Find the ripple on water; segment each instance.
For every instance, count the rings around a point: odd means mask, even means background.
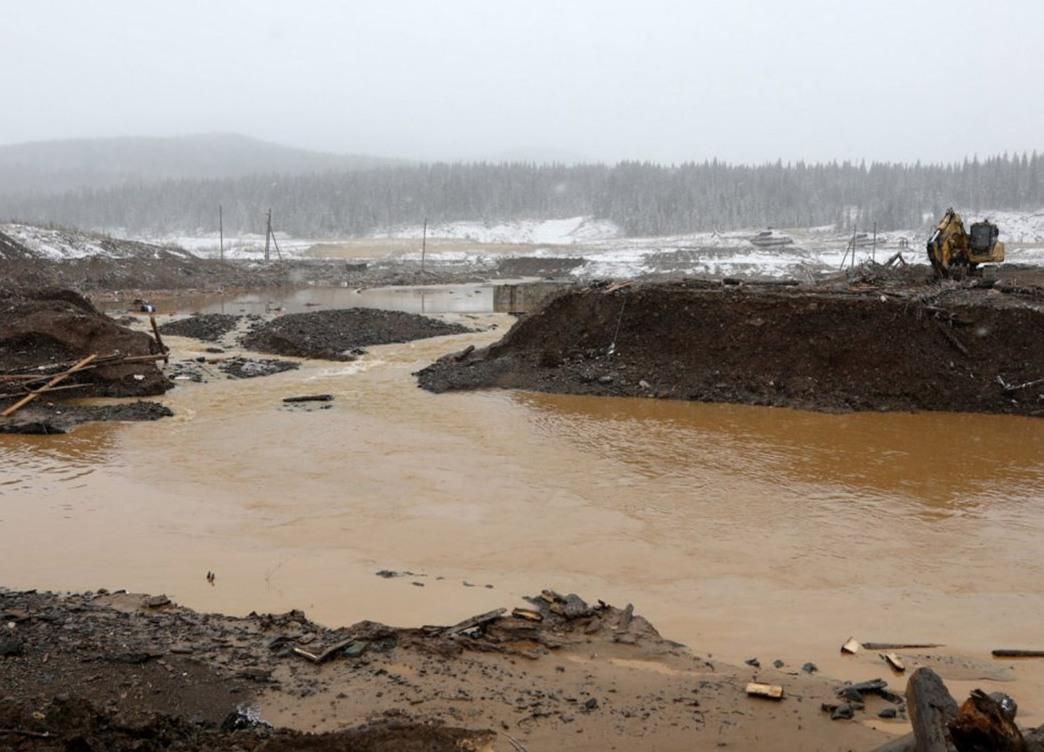
[[[12,495],[30,492],[34,494],[46,493],[53,488],[81,485],[101,467],[112,462],[116,443],[114,426],[83,426],[74,433],[55,436],[0,436],[0,495]]]

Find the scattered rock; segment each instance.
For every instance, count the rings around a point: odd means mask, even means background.
[[[296,362],[274,359],[262,359],[256,360],[240,357],[234,357],[223,361],[219,366],[220,370],[231,378],[243,379],[267,376],[300,368],[300,364]]]

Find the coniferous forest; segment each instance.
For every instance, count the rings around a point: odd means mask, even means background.
[[[217,205],[223,205],[226,233],[263,231],[265,209],[272,207],[278,229],[300,237],[339,237],[363,235],[405,225],[460,220],[499,221],[584,215],[611,220],[632,236],[746,228],[835,225],[839,229],[868,228],[875,223],[880,230],[920,228],[950,205],[971,209],[1038,209],[1044,206],[1044,157],[1035,153],[940,165],[881,163],[776,163],[751,166],[713,161],[672,165],[632,162],[568,165],[517,163],[456,163],[402,164],[295,175],[262,174],[222,179],[172,179],[46,194],[11,193],[0,197],[0,218],[99,229],[121,228],[130,233],[193,233],[217,230]]]

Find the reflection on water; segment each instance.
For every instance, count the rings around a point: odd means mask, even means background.
[[[80,427],[70,434],[43,436],[0,435],[0,496],[28,492],[45,493],[62,486],[74,488],[86,485],[88,477],[100,467],[112,463],[117,443],[118,428],[115,424],[100,423]]]
[[[550,436],[566,437],[577,447],[627,463],[668,490],[697,489],[710,474],[726,474],[774,484],[816,484],[834,487],[835,492],[855,498],[873,494],[894,494],[923,504],[922,513],[967,513],[988,505],[992,509],[1040,499],[1044,485],[1044,422],[1028,418],[950,413],[866,413],[837,415],[778,409],[641,399],[612,399],[519,392],[515,399],[532,408],[528,418]]]

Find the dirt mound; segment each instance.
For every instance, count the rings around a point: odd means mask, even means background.
[[[155,402],[141,401],[125,404],[84,406],[52,403],[38,404],[38,402],[20,411],[8,419],[0,420],[0,433],[31,434],[41,435],[66,433],[77,425],[88,422],[107,421],[154,421],[175,414],[167,407]]]
[[[189,317],[165,323],[159,327],[161,334],[168,335],[189,337],[211,342],[219,341],[223,336],[235,329],[241,317],[231,314],[213,314],[195,314]]]
[[[3,391],[7,393],[9,384],[17,383],[14,374],[45,373],[49,370],[62,370],[61,364],[69,364],[90,354],[97,354],[101,362],[67,379],[61,386],[83,385],[75,391],[75,396],[143,396],[161,394],[172,386],[154,363],[143,359],[136,362],[113,362],[110,356],[137,357],[157,354],[160,348],[150,336],[128,329],[97,310],[83,297],[69,290],[47,290],[35,292],[0,291],[0,373],[6,374]]]
[[[1044,373],[1044,349],[1039,344],[1044,325],[1044,304],[989,290],[930,286],[890,292],[745,286],[689,287],[685,283],[577,290],[555,298],[544,308],[518,322],[499,343],[472,353],[447,356],[418,374],[421,386],[435,392],[500,386],[551,392],[630,396],[648,396],[833,410],[942,410],[1044,414]]]
[[[407,342],[419,339],[468,332],[465,327],[410,313],[358,308],[289,314],[253,328],[242,341],[243,346],[256,351],[299,357],[344,361],[354,360],[359,353],[353,351],[366,346]]]

